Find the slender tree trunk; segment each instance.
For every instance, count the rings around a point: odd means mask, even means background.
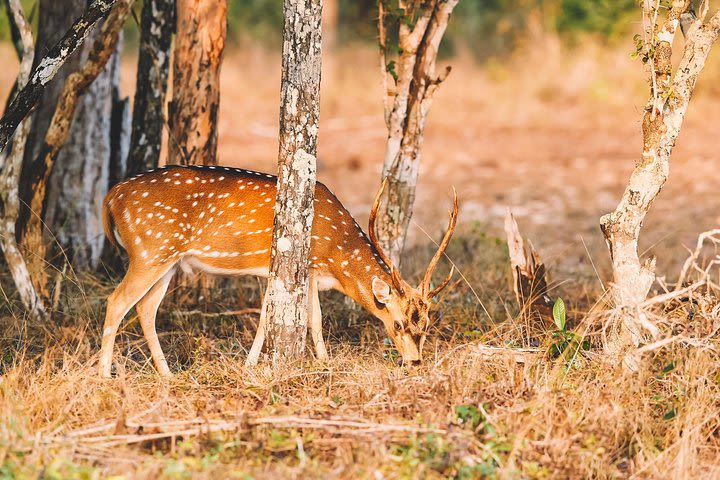
[[[45,319],[46,313],[42,300],[34,288],[27,266],[16,241],[15,231],[19,210],[19,201],[18,186],[25,145],[32,121],[31,117],[26,117],[17,128],[9,152],[0,152],[0,244],[17,290],[24,308],[35,321]],[[19,52],[21,57],[21,64],[16,86],[21,90],[28,82],[32,68],[34,55],[33,37],[31,28],[25,17],[19,0],[6,0],[7,13],[12,27],[17,32]]]
[[[168,163],[178,164],[211,165],[217,164],[218,116],[220,96],[219,77],[226,37],[227,9],[227,0],[177,0],[177,33],[175,38],[173,76],[173,99],[169,108],[169,118],[170,130]]]
[[[128,166],[128,174],[132,175],[157,167],[161,149],[164,120],[164,110],[170,61],[170,51],[172,36],[175,26],[175,0],[145,0],[142,8],[139,55],[132,125],[132,136]]]
[[[109,68],[113,75],[111,81],[112,89],[111,108],[112,114],[110,124],[110,146],[109,179],[108,189],[125,178],[129,168],[129,152],[131,143],[132,121],[132,112],[129,97],[120,97],[120,62],[122,38],[118,42],[118,51],[111,59],[112,64]]]
[[[204,0],[176,0],[176,32],[173,53],[173,98],[169,105],[169,139],[167,164],[217,165],[218,117],[220,97],[220,70],[223,57],[227,30],[227,0],[208,1]],[[186,301],[197,302],[208,297],[214,283],[213,279],[200,272],[195,280],[184,274],[176,275],[174,289]]]
[[[638,252],[638,241],[643,221],[649,209],[668,177],[671,153],[681,127],[697,79],[706,62],[710,50],[720,31],[720,12],[716,13],[708,22],[703,24],[706,12],[702,12],[698,19],[688,28],[684,51],[678,67],[673,78],[671,61],[673,40],[680,21],[680,16],[691,4],[687,2],[674,2],[667,18],[660,27],[646,21],[655,17],[653,11],[645,10],[646,26],[646,46],[641,55],[647,54],[651,70],[650,75],[651,94],[643,119],[643,155],[636,163],[627,187],[619,204],[615,210],[601,218],[600,224],[611,254],[613,269],[613,286],[612,293],[615,304],[625,310],[618,334],[609,349],[614,352],[639,343],[641,332],[639,324],[635,320],[636,307],[645,300],[655,279],[655,260],[651,259],[641,262]]]
[[[279,174],[272,245],[272,257],[267,297],[267,336],[273,362],[304,356],[308,314],[308,256],[310,248],[310,236],[314,214],[314,192],[316,180],[316,162],[321,66],[321,24],[322,0],[284,0],[284,8],[280,125]]]
[[[338,40],[337,37],[339,18],[339,0],[323,0],[322,25],[322,38],[324,55],[327,55],[327,51],[334,51],[337,45]]]
[[[381,66],[385,91],[385,117],[388,133],[383,170],[383,179],[387,178],[386,194],[387,200],[380,208],[379,214],[378,237],[383,247],[395,264],[399,266],[413,207],[420,164],[425,125],[434,94],[437,88],[450,72],[449,67],[436,77],[435,66],[438,49],[450,16],[458,0],[433,0],[426,2],[401,2],[405,18],[399,19],[399,57],[388,64],[385,23],[385,6],[388,0],[379,0],[379,34],[381,54]],[[395,88],[391,92],[387,87],[392,79]]]

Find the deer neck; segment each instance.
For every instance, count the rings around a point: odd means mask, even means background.
[[[346,226],[337,234],[331,242],[322,237],[315,240],[321,243],[330,244],[327,253],[327,258],[314,258],[313,262],[318,262],[324,274],[328,275],[336,281],[336,289],[340,290],[381,320],[386,321],[387,311],[377,303],[372,291],[372,277],[378,277],[389,285],[393,285],[389,268],[379,257],[362,228],[355,222],[349,222]]]

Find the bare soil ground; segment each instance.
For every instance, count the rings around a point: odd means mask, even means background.
[[[480,66],[463,56],[446,61],[455,68],[437,95],[428,124],[412,239],[404,271],[417,279],[433,251],[421,228],[436,237],[444,226],[453,184],[461,198],[460,227],[448,253],[464,276],[441,298],[442,314],[435,323],[422,366],[412,370],[398,367],[379,324],[332,293],[323,297],[324,325],[332,359],[326,364],[306,362],[277,369],[264,365],[247,370],[242,363],[255,331],[255,314],[224,315],[213,312],[259,306],[259,283],[251,278],[220,288],[194,313],[175,296],[162,304],[158,328],[175,377],[166,382],[156,377],[136,318],[130,313],[116,344],[117,378],[101,381],[95,375],[104,301],[116,280],[68,273],[54,325],[29,325],[25,339],[18,340],[22,324],[4,273],[2,287],[7,296],[0,321],[0,478],[351,478],[394,479],[417,478],[720,478],[720,344],[720,290],[717,269],[707,276],[696,270],[690,280],[705,279],[704,284],[671,299],[647,305],[641,312],[659,329],[638,354],[638,371],[631,372],[601,351],[605,328],[619,313],[602,306],[602,283],[609,279],[607,254],[598,226],[599,216],[615,207],[640,148],[640,120],[646,96],[641,66],[621,50],[605,51],[591,44],[569,53],[552,41],[507,61]],[[379,179],[385,137],[375,52],[364,47],[347,47],[325,63],[318,175],[364,224]],[[672,280],[700,232],[720,225],[720,168],[715,129],[720,119],[720,91],[715,84],[720,65],[716,58],[702,79],[674,153],[670,179],[646,222],[641,247],[658,256],[658,272]],[[219,156],[223,164],[273,171],[277,155],[279,59],[276,53],[255,49],[229,54],[223,66]],[[567,299],[571,336],[550,324],[537,324],[517,309],[510,287],[506,248],[499,238],[508,205],[551,269],[551,294]],[[0,51],[7,67],[0,71],[0,97],[5,95],[16,71],[9,50]],[[126,58],[122,84],[131,91],[133,60]],[[697,265],[718,254],[718,242]]]

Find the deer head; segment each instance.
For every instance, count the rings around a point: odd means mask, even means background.
[[[448,228],[418,287],[413,287],[401,278],[399,271],[384,251],[377,238],[376,227],[376,218],[385,184],[384,180],[374,200],[369,219],[369,237],[380,258],[390,270],[391,284],[377,277],[372,278],[372,291],[377,307],[376,314],[383,322],[389,335],[393,341],[405,364],[416,364],[420,362],[423,345],[431,325],[429,313],[434,303],[434,297],[448,285],[454,272],[453,266],[447,277],[435,288],[431,290],[431,278],[450,241],[457,222],[458,210],[457,194],[453,188],[453,209],[450,214]]]

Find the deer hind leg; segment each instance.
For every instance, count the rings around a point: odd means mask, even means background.
[[[260,317],[256,334],[254,341],[245,362],[245,366],[252,366],[257,365],[264,342],[265,336],[265,326],[267,306],[267,294],[268,290],[267,288],[262,303]]]
[[[328,355],[322,333],[322,317],[317,280],[311,277],[310,282],[308,304],[309,310],[308,315],[310,318],[310,326],[311,334],[317,357],[320,360],[328,360]]]
[[[111,377],[112,356],[115,338],[120,324],[129,310],[146,295],[146,294],[172,267],[164,266],[160,268],[143,266],[131,263],[124,278],[108,299],[105,318],[99,364],[99,374],[104,377]]]
[[[166,293],[171,279],[175,272],[175,268],[172,268],[158,281],[136,305],[136,309],[139,316],[141,325],[156,368],[159,374],[164,377],[170,376],[171,372],[169,368],[158,338],[156,328],[156,316],[158,308]]]

